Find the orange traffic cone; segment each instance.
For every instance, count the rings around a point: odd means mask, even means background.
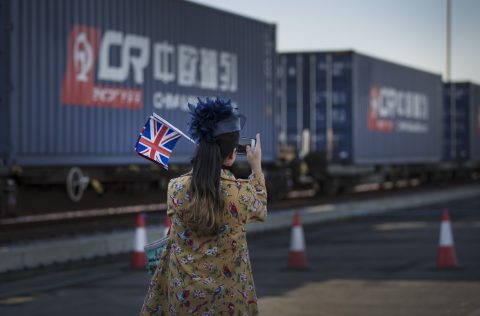
[[[300,215],[297,210],[294,215],[293,221],[293,225],[291,233],[290,250],[288,260],[288,269],[302,269],[308,267],[308,263],[306,258],[305,249],[305,245],[303,229],[300,219]]]
[[[134,248],[132,254],[131,253],[130,267],[136,269],[145,269],[146,265],[146,256],[144,251],[144,247],[146,244],[146,233],[144,215],[138,213],[136,221],[136,227],[134,243]]]
[[[450,220],[448,211],[444,210],[442,217],[440,232],[439,245],[437,253],[437,268],[454,268],[458,266],[455,250]]]
[[[170,233],[169,232],[171,225],[171,221],[169,216],[167,214],[164,221],[164,236],[166,236]]]

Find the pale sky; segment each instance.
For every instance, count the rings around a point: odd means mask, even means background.
[[[277,48],[280,52],[291,51],[317,51],[344,49],[351,49],[369,55],[439,74],[445,75],[446,11],[446,0],[190,0],[206,5],[271,23],[277,24]],[[452,0],[452,79],[473,81],[480,85],[480,0]]]

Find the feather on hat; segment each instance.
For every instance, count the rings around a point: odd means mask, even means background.
[[[199,144],[201,140],[205,140],[209,142],[215,142],[216,136],[227,133],[240,131],[243,127],[247,118],[239,113],[238,109],[233,107],[230,100],[227,101],[217,98],[213,100],[208,98],[203,102],[199,97],[196,105],[188,104],[189,111],[191,115],[191,119],[188,125],[188,131],[192,138]]]

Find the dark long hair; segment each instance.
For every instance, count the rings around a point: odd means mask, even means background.
[[[189,190],[190,202],[185,213],[184,218],[186,225],[198,234],[204,236],[217,234],[223,223],[222,219],[225,211],[224,202],[220,190],[220,176],[223,161],[230,155],[231,155],[238,144],[239,138],[239,132],[233,132],[224,134],[217,136],[215,142],[209,142],[205,140],[201,140],[197,148],[195,156],[193,160],[193,171]]]

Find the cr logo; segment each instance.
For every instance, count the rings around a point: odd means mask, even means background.
[[[76,77],[77,81],[87,82],[88,80],[87,76],[93,65],[93,50],[91,45],[88,40],[87,35],[83,32],[77,35],[75,40],[74,47],[74,61]]]

